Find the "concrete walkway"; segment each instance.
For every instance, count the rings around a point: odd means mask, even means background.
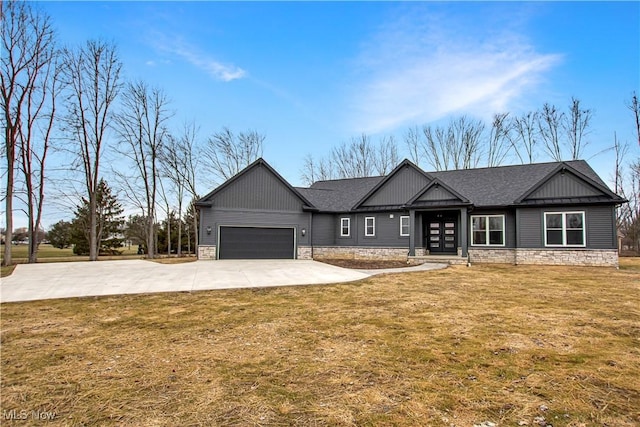
[[[141,260],[123,260],[117,261],[44,263],[18,265],[11,276],[1,279],[0,290],[0,302],[10,302],[62,298],[160,292],[171,292],[261,287],[338,283],[360,280],[376,274],[427,270],[447,267],[443,264],[424,264],[419,266],[396,269],[372,270],[351,270],[314,261],[300,260],[257,260],[199,261],[188,263],[168,265]]]

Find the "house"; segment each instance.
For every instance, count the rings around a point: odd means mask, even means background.
[[[626,201],[613,193],[585,161],[571,161],[432,172],[426,172],[405,159],[387,176],[319,181],[306,188],[294,188],[264,160],[259,159],[195,203],[200,213],[200,222],[198,255],[200,259],[284,258],[293,259],[354,258],[406,260],[445,259],[453,263],[481,263],[545,264],[618,266],[615,206]]]

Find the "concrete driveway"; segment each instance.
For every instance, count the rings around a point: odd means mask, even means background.
[[[122,260],[116,261],[50,263],[18,265],[11,276],[2,279],[0,286],[0,302],[10,302],[75,297],[162,292],[170,292],[277,286],[323,284],[354,281],[385,272],[411,271],[446,267],[441,264],[424,264],[420,266],[390,270],[351,270],[314,261],[300,260],[236,260],[198,261],[189,263],[168,265],[141,260]]]

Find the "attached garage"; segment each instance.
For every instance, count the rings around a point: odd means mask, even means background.
[[[219,230],[218,259],[295,259],[295,229],[290,227],[286,228],[250,227],[232,226],[220,226]]]

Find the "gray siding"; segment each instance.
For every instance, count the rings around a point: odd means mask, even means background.
[[[538,189],[526,198],[529,199],[562,198],[597,196],[603,193],[582,180],[570,173],[559,173],[550,179]]]
[[[406,165],[398,171],[380,188],[363,203],[363,206],[375,206],[398,205],[404,204],[417,194],[423,188],[428,184],[429,180],[422,174],[409,165]]]
[[[336,230],[339,226],[338,220],[334,214],[314,214],[312,219],[313,223],[312,234],[312,244],[319,246],[331,246],[335,245],[335,236]]]
[[[613,249],[617,248],[617,242],[615,226],[615,209],[611,206],[592,206],[585,209],[587,232],[587,243],[589,248],[600,249]]]
[[[227,208],[282,211],[301,211],[303,202],[299,198],[265,167],[261,165],[250,170],[214,196],[212,201],[214,208]]]
[[[570,207],[520,208],[517,211],[517,215],[519,224],[517,232],[517,239],[518,247],[523,248],[544,248],[544,229],[543,224],[544,212],[557,212],[580,211],[585,212],[586,232],[586,248],[597,249],[613,249],[617,248],[614,209],[612,206],[568,206]]]
[[[409,236],[400,237],[400,215],[409,215],[409,212],[386,212],[388,213],[357,214],[355,217],[355,225],[352,219],[352,230],[357,230],[356,240],[356,244],[360,246],[393,247],[409,247]],[[371,237],[365,236],[365,217],[375,217],[375,236]],[[394,218],[389,218],[390,214],[393,214]]]
[[[252,211],[245,210],[217,209],[206,208],[201,210],[201,229],[199,244],[204,245],[217,245],[217,234],[219,226],[245,226],[268,227],[292,227],[296,228],[296,238],[297,246],[309,246],[311,242],[311,214],[303,212],[296,213],[280,212]],[[211,234],[207,234],[206,230],[209,225],[212,230]],[[305,236],[300,235],[303,228],[306,230]]]
[[[507,210],[487,210],[477,209],[469,214],[468,227],[469,227],[468,236],[468,243],[471,248],[471,241],[472,225],[471,216],[480,215],[505,215],[505,244],[504,248],[516,248],[516,218],[515,211]],[[500,246],[474,246],[472,247],[491,248],[500,248]]]
[[[455,196],[441,186],[433,186],[426,192],[417,199],[417,201],[441,201],[446,200],[457,201],[460,199]]]

